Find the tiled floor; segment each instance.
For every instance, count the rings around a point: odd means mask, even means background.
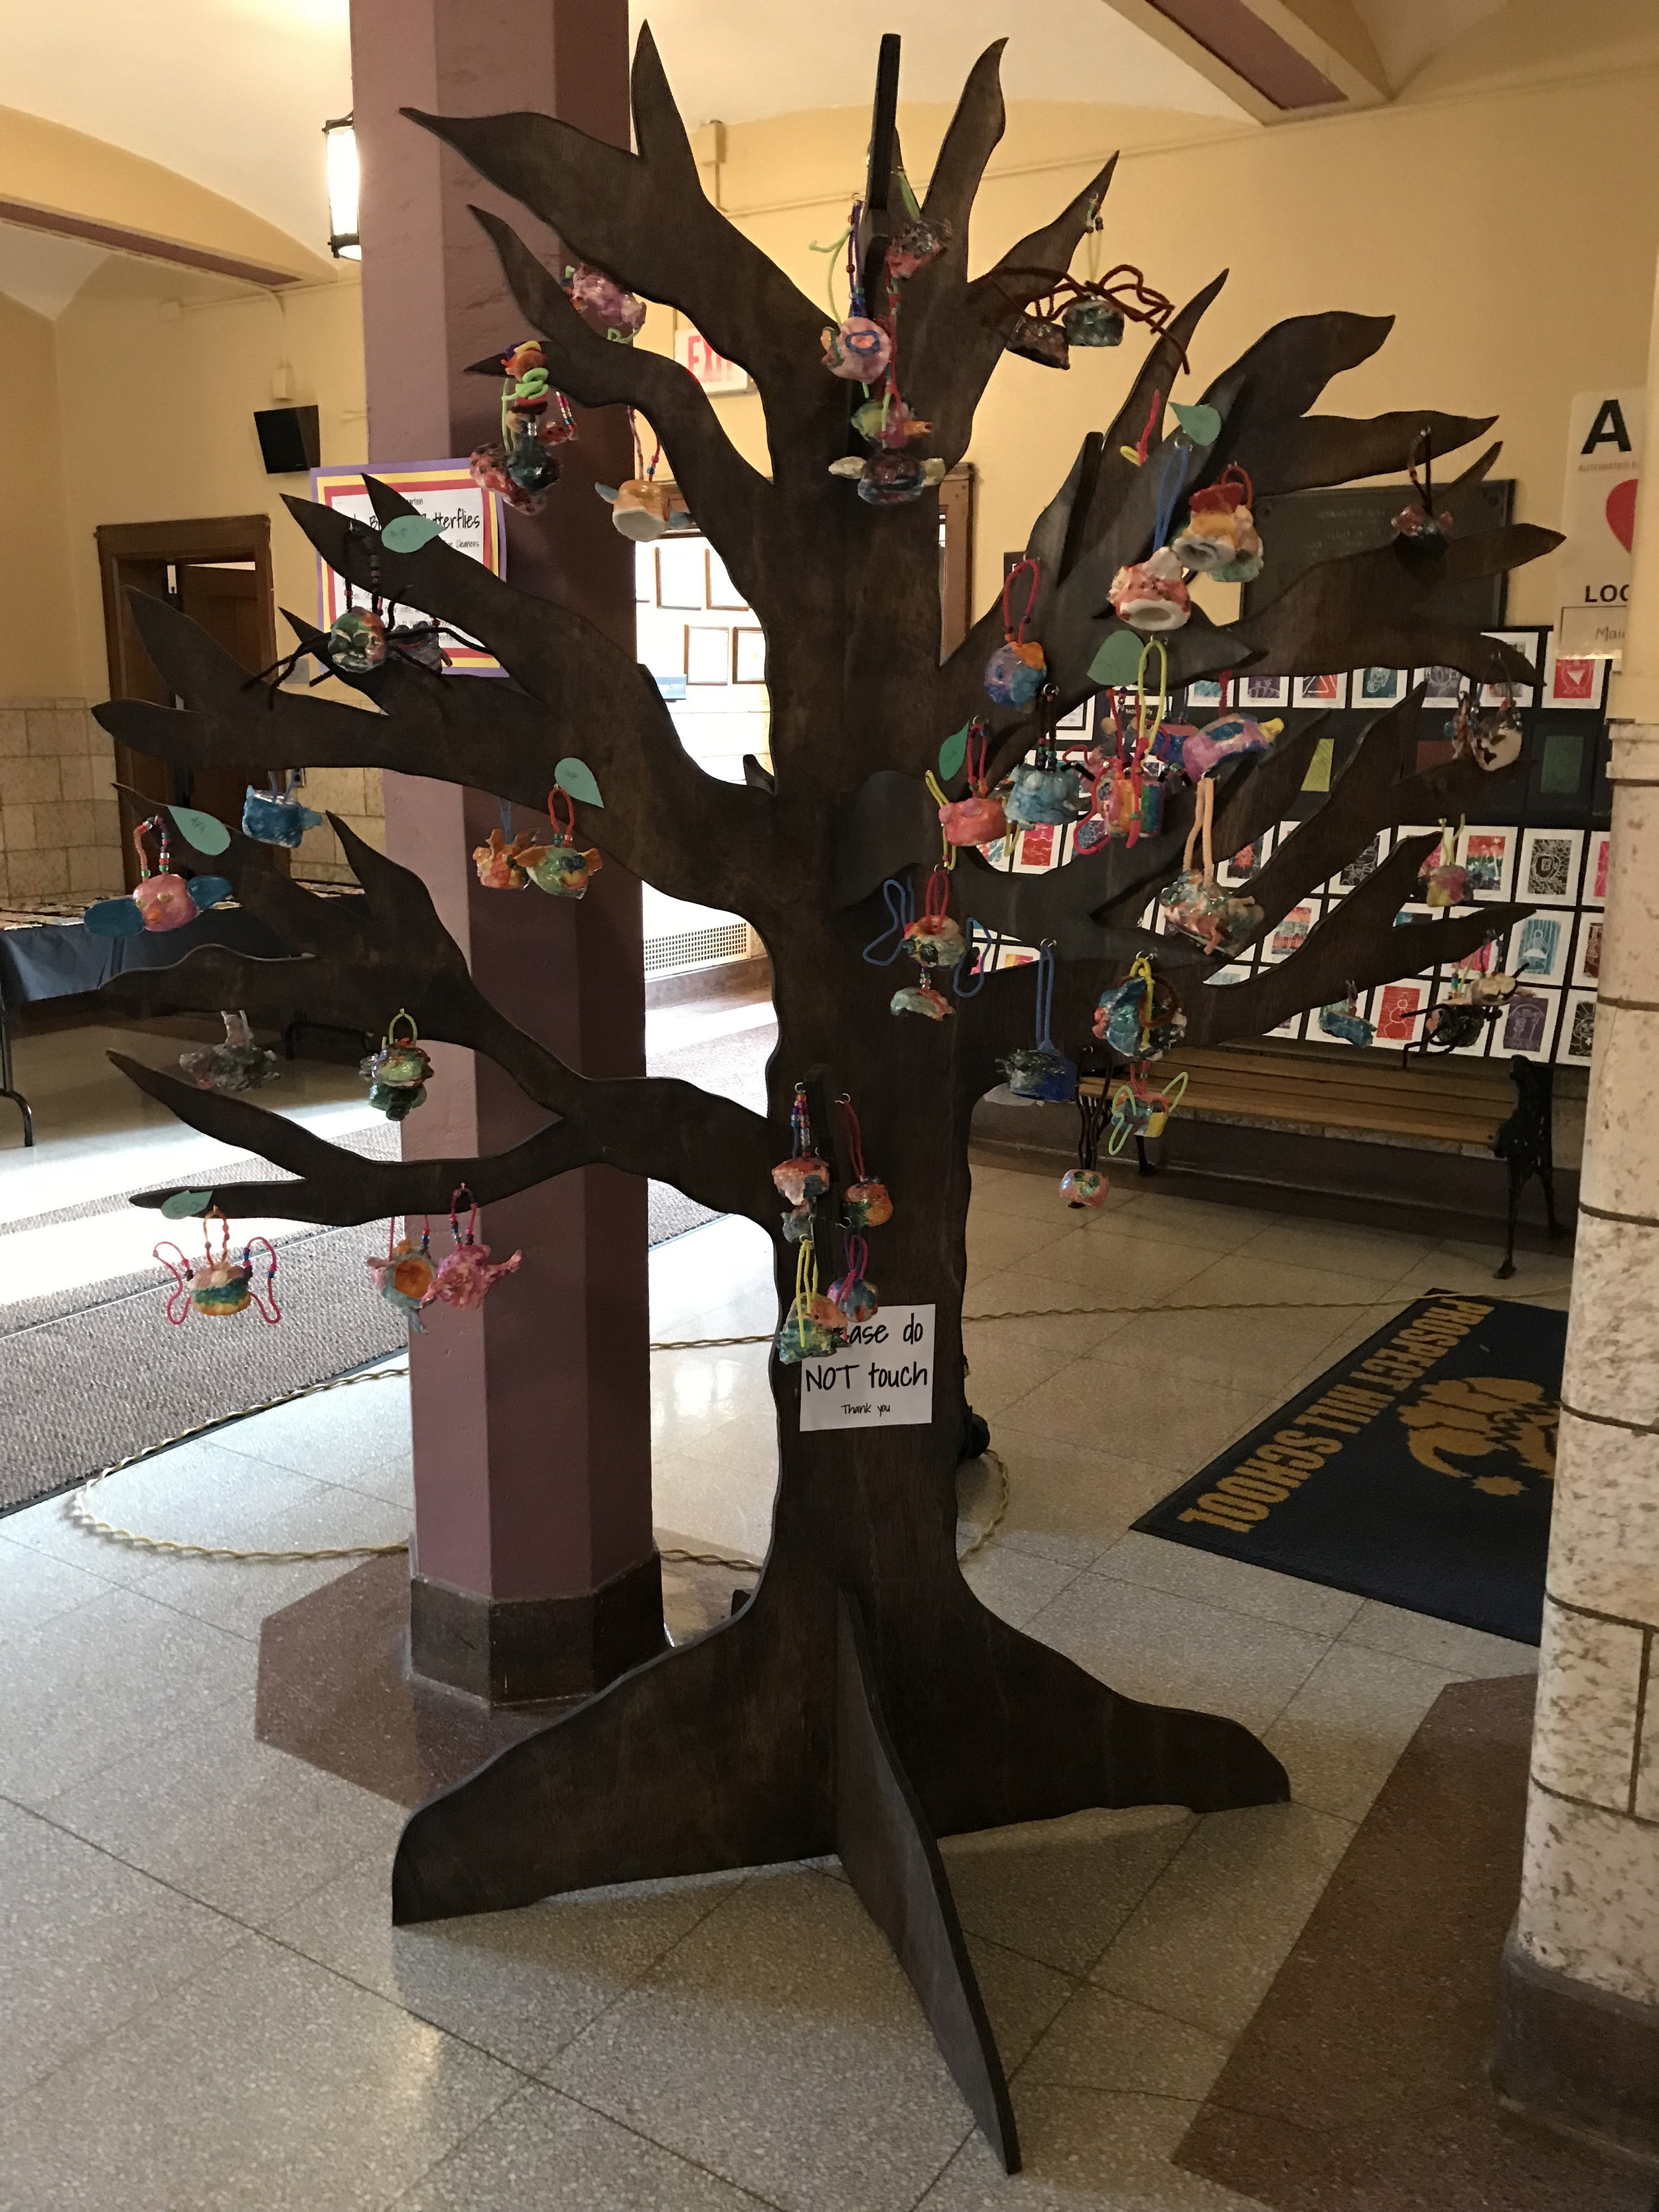
[[[1195,1820],[1172,1808],[1089,1815],[945,1845],[963,1923],[1012,2078],[1027,2171],[1008,2181],[973,2130],[900,1972],[831,1862],[586,1894],[511,1914],[392,1930],[386,1883],[398,1809],[253,1740],[252,1710],[259,1620],[337,1572],[339,1562],[251,1567],[133,1553],[81,1533],[53,1502],[0,1522],[0,2212],[332,2212],[397,2205],[402,2212],[1221,2212],[1243,2203],[1168,2160],[1405,1741],[1448,1680],[1532,1667],[1531,1650],[1128,1533],[1146,1506],[1422,1288],[1490,1289],[1492,1254],[1188,1203],[1133,1186],[1081,1227],[1042,1177],[989,1165],[975,1175],[970,1313],[1117,1302],[1165,1310],[972,1326],[973,1387],[1012,1479],[1007,1517],[968,1571],[988,1603],[1131,1693],[1231,1712],[1263,1733],[1292,1773],[1292,1804]],[[105,1486],[111,1516],[182,1537],[286,1545],[392,1540],[408,1522],[407,1401],[395,1380],[324,1395],[170,1454]],[[764,1548],[774,1474],[763,1349],[662,1354],[655,1360],[658,1522],[706,1544],[756,1556]],[[766,1240],[745,1224],[718,1223],[653,1256],[657,1335],[738,1335],[770,1324]],[[1508,1293],[1561,1299],[1565,1261],[1524,1255]],[[982,1524],[994,1486],[983,1469],[965,1487],[964,1518]],[[1237,1304],[1177,1320],[1171,1305]]]

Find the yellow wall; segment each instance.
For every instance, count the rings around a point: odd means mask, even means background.
[[[0,701],[79,693],[84,672],[71,592],[58,389],[52,323],[0,295]]]

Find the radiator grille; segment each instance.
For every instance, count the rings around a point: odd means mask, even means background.
[[[644,971],[648,975],[665,973],[746,957],[748,947],[747,927],[740,921],[732,924],[646,940],[644,946]]]

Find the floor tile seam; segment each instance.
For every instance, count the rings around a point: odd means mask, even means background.
[[[1134,1892],[1110,1938],[1079,1972],[1054,1966],[1050,1961],[1023,1950],[1002,1939],[983,1936],[969,1927],[964,1929],[977,1943],[982,1942],[1063,1977],[1072,1984],[1073,1996],[1093,1986],[1091,1978],[1096,1968],[1103,1960],[1152,1887],[1160,1881],[1189,1838],[1184,1834],[1165,1861],[1148,1875]],[[1196,1826],[1198,1816],[1188,1814],[1188,1831]],[[1052,2021],[1037,2039],[1041,2041],[1049,2032]],[[948,1880],[950,1869],[947,1862],[945,1869]]]
[[[199,1627],[211,1629],[217,1634],[230,1638],[237,1646],[258,1646],[260,1636],[257,1629],[251,1634],[228,1627],[191,1612],[169,1599],[153,1593],[148,1585],[160,1578],[156,1571],[168,1563],[173,1555],[160,1552],[155,1555],[151,1571],[137,1581],[111,1585],[131,1595],[143,1597],[159,1609]],[[222,1701],[228,1703],[245,1692],[239,1691]]]
[[[239,1689],[216,1701],[197,1706],[156,1733],[134,1743],[130,1735],[118,1755],[97,1763],[70,1783],[55,1787],[40,1806],[28,1808],[43,1811],[72,1792],[93,1783],[127,1760],[150,1754],[185,1730],[247,1695],[247,1691]],[[235,1639],[238,1650],[246,1648],[242,1639]]]
[[[1046,1600],[1039,1611],[1044,1611],[1086,1575],[1134,1588],[1157,1596],[1170,1598],[1177,1602],[1206,1607],[1227,1613],[1231,1618],[1252,1621],[1260,1626],[1282,1630],[1290,1634],[1311,1638],[1326,1645],[1285,1703],[1291,1702],[1328,1654],[1329,1647],[1341,1639],[1336,1633],[1327,1638],[1319,1632],[1273,1620],[1270,1617],[1249,1612],[1218,1598],[1196,1597],[1187,1592],[1166,1590],[1158,1585],[1141,1581],[1133,1576],[1109,1572],[1097,1562],[1079,1569],[1064,1590],[1056,1592],[1053,1599]],[[1027,1632],[1033,1627],[1036,1617],[1024,1626]],[[1110,1547],[1101,1557],[1109,1557]]]
[[[920,2212],[928,2198],[943,2180],[949,2170],[973,2142],[979,2131],[976,2124],[970,2122],[936,2171],[907,2207],[903,2208],[903,2212]]]
[[[1367,1643],[1363,1637],[1352,1633],[1360,1617],[1356,1616],[1335,1639],[1354,1650],[1364,1650],[1443,1672],[1455,1679],[1485,1679],[1474,1669],[1443,1666],[1440,1662],[1419,1658],[1411,1652],[1402,1652],[1388,1644]],[[1472,1634],[1485,1635],[1492,1632],[1468,1628],[1466,1624],[1443,1620],[1441,1616],[1401,1607],[1413,1620],[1429,1623]],[[1516,1640],[1495,1637],[1496,1641],[1508,1644]],[[1535,1650],[1536,1647],[1522,1646],[1522,1650]],[[1362,1602],[1387,1602],[1380,1600]]]
[[[702,2174],[712,2181],[742,2196],[765,2212],[789,2212],[789,2209],[691,2155],[684,2149],[651,2133],[635,2121],[623,2118],[562,2084],[535,2076],[534,2086],[555,2094],[584,2112]],[[971,2125],[964,2136],[972,2132]]]

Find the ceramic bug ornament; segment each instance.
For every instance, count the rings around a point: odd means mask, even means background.
[[[360,1074],[370,1083],[368,1103],[393,1121],[400,1121],[426,1100],[425,1085],[433,1073],[431,1061],[420,1043],[416,1024],[407,1010],[400,1009],[388,1026],[380,1050],[360,1063]]]
[[[367,1255],[365,1264],[380,1297],[405,1315],[415,1332],[425,1334],[419,1311],[433,1300],[435,1269],[430,1256],[430,1227],[426,1224],[417,1246],[408,1233],[396,1242],[396,1218],[388,1225],[386,1253]]]
[[[885,1183],[867,1176],[860,1121],[849,1094],[842,1093],[837,1100],[842,1110],[848,1153],[854,1178],[842,1194],[846,1226],[858,1231],[883,1225],[892,1218],[894,1208]]]
[[[868,455],[860,465],[857,483],[858,497],[866,504],[880,506],[909,503],[921,496],[934,477],[929,476],[930,465],[921,457],[906,451],[884,447]]]
[[[862,1235],[849,1233],[845,1239],[846,1272],[830,1285],[829,1298],[848,1325],[869,1322],[879,1310],[878,1294],[865,1275],[868,1262],[867,1247]]]
[[[165,1241],[154,1247],[154,1256],[174,1279],[165,1303],[166,1317],[172,1326],[181,1327],[192,1311],[209,1318],[233,1316],[253,1306],[265,1323],[274,1326],[283,1316],[273,1291],[277,1263],[273,1246],[264,1237],[254,1237],[244,1245],[240,1261],[230,1257],[229,1224],[219,1207],[210,1206],[204,1217],[204,1256],[191,1263],[176,1243]],[[254,1286],[254,1248],[263,1247],[266,1257],[264,1291]],[[213,1226],[216,1223],[219,1233],[219,1250],[213,1249]]]
[[[1042,700],[1041,735],[1031,757],[1014,769],[1004,809],[1008,823],[1022,828],[1041,825],[1057,826],[1083,818],[1090,811],[1091,799],[1084,793],[1082,775],[1077,768],[1062,760],[1054,738],[1058,701],[1053,686],[1045,686]]]
[[[942,866],[934,868],[927,879],[922,915],[903,928],[905,947],[924,969],[953,969],[966,953],[966,941],[961,927],[949,913],[949,874]]]
[[[1052,942],[1046,942],[1039,950],[1036,968],[1036,1037],[1033,1045],[1019,1048],[998,1062],[1012,1097],[1034,1102],[1069,1101],[1076,1096],[1078,1079],[1077,1064],[1059,1050],[1050,1035],[1056,955]]]
[[[1126,1081],[1112,1094],[1108,1152],[1115,1157],[1130,1138],[1157,1139],[1164,1134],[1169,1117],[1184,1094],[1189,1079],[1182,1069],[1168,1085],[1161,1088],[1150,1083],[1140,1072],[1132,1067]]]
[[[323,827],[324,815],[305,806],[297,795],[294,772],[289,771],[280,791],[276,771],[270,772],[269,793],[262,793],[252,785],[246,787],[241,824],[244,834],[256,842],[288,849],[297,849],[307,830]]]
[[[827,1191],[833,1176],[829,1164],[814,1150],[805,1083],[797,1083],[791,1110],[792,1149],[790,1157],[772,1170],[773,1183],[793,1209],[808,1206]]]
[[[453,1249],[438,1265],[433,1275],[430,1297],[460,1310],[472,1310],[481,1306],[489,1292],[501,1279],[519,1270],[523,1253],[516,1249],[507,1260],[495,1264],[489,1260],[489,1247],[477,1237],[478,1204],[464,1185],[453,1193],[450,1214]],[[458,1221],[458,1209],[463,1202],[471,1206],[467,1227],[463,1232]]]
[[[1079,298],[1067,307],[1061,317],[1061,329],[1068,346],[1089,349],[1115,347],[1122,344],[1125,333],[1125,317],[1121,310],[1097,299]]]
[[[164,932],[187,926],[202,912],[231,896],[233,886],[227,878],[204,874],[185,878],[172,871],[170,837],[165,817],[158,814],[137,825],[131,836],[140,869],[140,879],[129,897],[96,902],[82,916],[83,926],[94,935],[112,938]],[[146,840],[152,831],[158,836],[159,870],[152,873]]]
[[[1400,553],[1409,560],[1432,560],[1444,550],[1447,532],[1453,527],[1454,517],[1449,510],[1435,507],[1432,477],[1432,437],[1426,427],[1419,435],[1408,468],[1413,495],[1392,519]]]
[[[1005,579],[1002,599],[1006,641],[991,654],[986,666],[985,690],[994,703],[1019,708],[1028,707],[1037,698],[1047,679],[1046,659],[1041,644],[1025,636],[1040,586],[1040,563],[1028,557],[1016,563]],[[1012,614],[1011,597],[1017,582],[1023,575],[1029,578],[1023,612],[1016,629]]]
[[[1369,1048],[1375,1040],[1375,1025],[1359,1013],[1356,988],[1351,981],[1346,1002],[1334,1002],[1321,1008],[1317,1025],[1323,1035],[1359,1048]]]
[[[895,1014],[915,1014],[936,1022],[950,1018],[955,1011],[925,975],[918,984],[901,988],[894,993],[890,1002],[890,1011]]]
[[[1473,687],[1460,698],[1455,714],[1445,725],[1446,734],[1454,741],[1458,755],[1473,758],[1483,770],[1492,774],[1510,766],[1520,755],[1524,733],[1511,692],[1501,708],[1477,711]]]
[[[1181,744],[1180,766],[1194,784],[1235,758],[1267,753],[1283,728],[1283,721],[1275,717],[1264,723],[1242,714],[1226,714],[1200,728],[1185,725]]]
[[[224,1042],[179,1055],[180,1070],[200,1089],[231,1095],[265,1086],[280,1077],[280,1066],[275,1054],[255,1044],[245,1011],[224,1010],[221,1016],[224,1030]]]
[[[1179,1043],[1187,1029],[1187,1020],[1173,984],[1155,974],[1145,955],[1136,958],[1126,979],[1102,993],[1093,1020],[1093,1034],[1121,1057],[1137,1064],[1150,1062]]]
[[[1006,818],[1003,799],[989,790],[988,779],[988,729],[982,717],[975,716],[968,727],[964,757],[969,789],[962,799],[950,801],[930,771],[927,781],[938,801],[940,828],[945,842],[954,847],[981,847],[995,842],[1006,832]]]
[[[810,1239],[802,1242],[798,1249],[795,1297],[777,1339],[778,1357],[783,1364],[797,1364],[804,1359],[818,1357],[840,1347],[847,1340],[848,1320],[837,1305],[819,1291],[815,1248]]]
[[[571,304],[590,326],[610,342],[631,344],[647,319],[646,303],[602,270],[587,264],[567,264],[562,284]]]
[[[845,380],[872,385],[886,372],[892,357],[891,341],[883,325],[860,312],[848,315],[836,330],[826,329],[823,334],[823,364],[831,374]]]
[[[581,848],[575,840],[573,803],[568,795],[556,788],[549,793],[549,812],[554,835],[544,845],[520,844],[515,864],[523,867],[537,887],[552,896],[577,899],[583,897],[592,878],[602,866],[602,856],[597,849]],[[557,803],[563,799],[564,819],[561,822]]]
[[[1107,592],[1111,606],[1121,620],[1143,633],[1169,632],[1182,627],[1190,617],[1191,605],[1180,562],[1168,546],[1160,548],[1146,560],[1119,568]]]
[[[1170,549],[1186,569],[1248,581],[1237,573],[1242,564],[1255,562],[1254,573],[1260,574],[1262,547],[1250,513],[1251,485],[1246,471],[1230,462],[1216,483],[1190,494],[1188,519]]]
[[[386,656],[386,635],[384,620],[375,610],[352,605],[341,611],[327,634],[325,653],[335,672],[343,674],[368,674],[383,665]]]

